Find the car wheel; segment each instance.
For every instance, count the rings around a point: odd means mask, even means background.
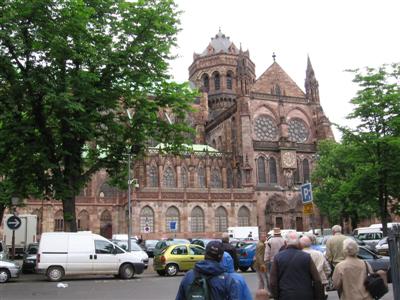
[[[9,271],[6,269],[0,269],[0,283],[4,283],[8,281],[11,276],[10,275]]]
[[[177,275],[177,274],[179,270],[178,265],[174,264],[169,264],[166,266],[166,270],[165,270],[167,275],[169,276],[173,276]]]
[[[239,265],[239,269],[243,272],[246,272],[248,269],[248,267],[240,266]]]
[[[119,273],[121,278],[124,279],[131,279],[134,275],[134,269],[132,265],[129,264],[125,264],[121,266],[120,269]]]
[[[255,272],[257,270],[252,266],[250,267],[252,272]]]
[[[64,276],[64,270],[62,267],[58,266],[52,266],[48,268],[46,274],[48,280],[54,282],[60,281]]]
[[[166,273],[165,270],[157,270],[156,273],[157,271],[158,275],[163,276],[165,276]]]

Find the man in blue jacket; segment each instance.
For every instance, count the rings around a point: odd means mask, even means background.
[[[210,290],[211,300],[240,300],[239,290],[239,286],[230,274],[226,273],[224,268],[220,263],[224,252],[222,243],[218,241],[210,241],[206,247],[205,260],[196,263],[194,269],[189,271],[182,280],[175,300],[187,300],[188,291],[196,276],[195,272],[208,277],[208,285]]]
[[[236,281],[239,286],[239,289],[240,293],[239,298],[242,300],[252,300],[252,296],[247,284],[244,278],[241,274],[236,273],[234,269],[234,264],[233,260],[231,256],[228,252],[224,252],[223,258],[222,259],[221,264],[226,272]]]

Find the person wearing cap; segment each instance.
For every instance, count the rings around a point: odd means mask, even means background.
[[[240,286],[236,280],[228,273],[227,274],[221,262],[224,252],[222,243],[218,241],[210,241],[206,247],[205,259],[196,263],[194,269],[187,272],[181,282],[176,296],[176,300],[187,300],[186,296],[191,285],[196,277],[196,273],[203,275],[209,278],[207,282],[210,289],[211,299],[214,300],[237,300],[241,299],[239,290]]]
[[[280,228],[274,228],[273,231],[273,236],[266,242],[265,247],[265,251],[264,260],[267,267],[267,281],[269,285],[269,278],[272,265],[275,256],[285,245],[285,241],[282,237]]]

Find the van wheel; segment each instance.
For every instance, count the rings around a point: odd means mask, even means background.
[[[169,276],[173,276],[177,275],[178,271],[179,271],[179,267],[175,264],[168,264],[166,267],[166,274]]]
[[[61,280],[64,276],[64,270],[62,267],[58,266],[52,266],[47,269],[46,275],[49,281],[56,282]]]
[[[0,269],[0,283],[4,283],[8,281],[11,276],[10,275],[9,271],[6,269]]]
[[[128,264],[125,264],[120,267],[120,271],[119,274],[122,279],[131,279],[134,275],[134,269],[132,265]]]

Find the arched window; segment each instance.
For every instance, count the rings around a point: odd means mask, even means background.
[[[90,218],[89,214],[86,210],[82,210],[78,215],[78,220],[77,229],[80,231],[88,231],[89,229],[90,222]]]
[[[306,159],[304,159],[303,162],[303,178],[304,182],[310,182],[310,176],[309,161]]]
[[[100,235],[101,235],[106,238],[111,239],[112,237],[112,218],[111,214],[108,210],[104,210],[106,211],[103,211],[100,217]]]
[[[64,227],[63,212],[62,210],[58,210],[54,216],[55,223],[54,224],[54,231],[64,231]]]
[[[299,161],[297,161],[296,166],[296,168],[294,172],[294,180],[295,182],[293,183],[298,184],[300,183],[300,174]]]
[[[172,206],[168,208],[166,212],[166,232],[178,232],[180,231],[179,216],[179,210],[174,206]]]
[[[117,196],[118,192],[118,189],[115,187],[110,186],[107,182],[106,182],[102,184],[100,190],[99,195],[102,199],[104,197],[108,198],[111,198]]]
[[[215,231],[218,232],[227,232],[228,224],[227,212],[225,208],[221,206],[219,207],[218,207],[215,213]]]
[[[209,91],[209,76],[206,74],[205,73],[202,77],[202,83],[206,93],[207,92]]]
[[[265,162],[264,157],[259,157],[257,160],[258,178],[258,183],[261,184],[265,184],[266,182],[265,166]]]
[[[232,170],[229,166],[227,169],[227,188],[232,188],[233,186],[233,175]]]
[[[242,179],[241,170],[238,166],[236,173],[236,186],[237,188],[241,188],[242,186]]]
[[[171,167],[167,167],[164,171],[163,178],[163,183],[164,187],[168,187],[171,188],[176,187],[175,173]]]
[[[144,206],[146,207],[143,207],[140,213],[140,232],[143,233],[147,233],[154,232],[154,212],[152,208],[148,206]]]
[[[269,160],[269,175],[270,183],[272,184],[276,184],[277,182],[277,166],[275,158],[271,157]]]
[[[249,226],[250,222],[250,212],[248,208],[244,206],[243,206],[239,209],[238,214],[238,226]]]
[[[211,174],[211,188],[222,188],[222,183],[220,170],[216,168],[214,168]]]
[[[233,82],[232,78],[232,74],[229,72],[226,77],[226,79],[227,89],[233,90],[232,89],[232,82]]]
[[[213,76],[214,78],[214,84],[215,90],[219,90],[220,88],[220,76],[218,72],[216,72],[216,74],[215,72]]]
[[[158,187],[158,172],[157,167],[153,165],[153,166],[148,167],[148,186],[151,187]]]
[[[181,179],[182,187],[186,188],[189,187],[188,172],[186,168],[184,167],[182,167],[181,170]]]
[[[205,175],[205,171],[203,167],[201,165],[198,169],[198,175],[199,187],[201,188],[205,188],[206,186]]]
[[[205,228],[204,223],[204,213],[202,209],[198,206],[197,206],[192,210],[191,215],[191,232],[202,232],[206,231],[203,229]]]

